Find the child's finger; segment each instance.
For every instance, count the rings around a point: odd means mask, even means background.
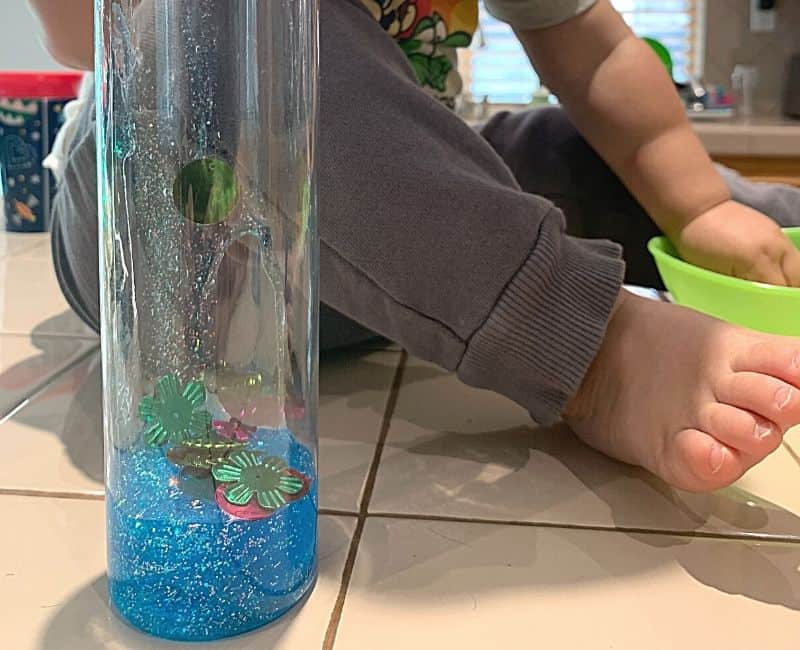
[[[785,255],[782,261],[782,269],[788,285],[794,287],[800,287],[800,252],[792,246],[791,250]]]
[[[780,263],[768,258],[764,258],[758,262],[747,270],[747,271],[742,277],[748,280],[765,283],[776,286],[787,286],[787,281]]]

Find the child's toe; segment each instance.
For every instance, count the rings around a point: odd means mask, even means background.
[[[778,425],[783,432],[800,422],[800,389],[772,376],[751,372],[738,372],[725,376],[716,387],[716,397],[720,402],[752,412]]]
[[[701,429],[718,441],[748,457],[754,462],[761,460],[780,446],[783,432],[776,424],[762,417],[751,412],[728,404],[711,403],[703,411],[701,417]]]
[[[732,369],[736,372],[750,372],[773,376],[795,386],[800,386],[800,349],[795,340],[786,340],[778,337],[765,339],[745,348],[735,357],[732,363]]]
[[[735,481],[746,471],[747,467],[742,456],[738,451],[727,446],[710,435],[695,429],[687,429],[678,433],[674,438],[665,458],[668,467],[662,468],[672,479],[670,483],[685,490],[702,492],[721,488],[729,485]]]

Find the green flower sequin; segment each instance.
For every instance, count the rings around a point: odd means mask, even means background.
[[[179,443],[195,438],[208,436],[211,428],[211,415],[203,409],[206,399],[205,387],[201,382],[193,381],[182,387],[176,375],[166,375],[157,381],[154,396],[146,396],[140,401],[139,414],[146,427],[144,434],[145,442],[151,446],[158,447],[169,441]]]
[[[286,472],[288,468],[284,461],[275,457],[265,457],[257,453],[242,450],[235,452],[226,460],[212,468],[213,477],[221,482],[232,484],[225,488],[224,495],[226,500],[233,505],[244,506],[255,496],[259,505],[268,510],[278,509],[287,503],[287,497],[300,493],[304,487],[304,481]]]

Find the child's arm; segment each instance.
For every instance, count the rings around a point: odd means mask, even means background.
[[[590,10],[566,22],[546,29],[517,32],[547,86],[557,94],[580,131],[619,176],[688,260],[724,273],[779,284],[800,285],[800,255],[768,217],[732,201],[729,191],[692,129],[672,83],[653,51],[632,33],[608,0],[599,0]]]
[[[29,0],[31,6],[37,15],[45,31],[47,48],[55,59],[62,64],[74,68],[89,70],[94,67],[93,54],[93,0]]]

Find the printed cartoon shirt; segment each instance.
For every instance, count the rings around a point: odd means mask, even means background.
[[[457,67],[458,49],[469,47],[478,26],[478,0],[360,0],[384,30],[395,39],[406,54],[421,86],[452,108],[462,89],[462,83]],[[597,0],[485,0],[487,10],[499,19],[520,28],[540,28],[560,23],[588,9]]]

